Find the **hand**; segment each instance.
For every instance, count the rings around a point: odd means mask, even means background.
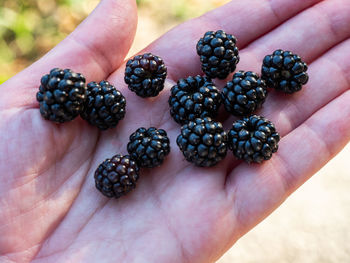
[[[123,60],[131,44],[136,25],[136,8],[133,0],[105,0],[75,32],[40,60],[1,86],[0,105],[1,116],[0,125],[0,180],[0,261],[41,262],[212,262],[218,258],[243,235],[278,207],[288,196],[339,152],[350,139],[350,27],[350,3],[345,0],[300,0],[250,1],[236,0],[199,18],[185,23],[166,34],[141,52],[151,52],[162,57],[167,65],[169,74],[165,90],[155,99],[141,99],[129,91],[123,81],[124,67]],[[259,165],[249,165],[235,161],[230,152],[223,163],[213,168],[198,168],[185,161],[176,144],[180,126],[170,118],[167,101],[169,89],[179,78],[201,73],[199,59],[195,51],[196,42],[206,30],[222,29],[238,37],[241,60],[238,69],[260,72],[263,57],[278,48],[287,49],[299,54],[309,65],[310,82],[299,93],[287,96],[272,91],[259,114],[274,122],[282,137],[279,150],[271,160]],[[78,118],[71,122],[59,125],[42,119],[35,98],[41,76],[54,67],[70,68],[85,75],[88,81],[107,79],[123,92],[127,100],[127,115],[114,130],[101,132]],[[171,140],[172,151],[161,167],[142,171],[136,190],[119,200],[105,198],[94,187],[93,173],[99,163],[117,153],[126,154],[126,145],[129,135],[141,126],[166,129]],[[226,119],[225,126],[229,126],[234,119]]]

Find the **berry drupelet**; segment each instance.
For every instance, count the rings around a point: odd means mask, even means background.
[[[276,131],[274,124],[265,118],[256,115],[252,115],[252,116],[244,118],[233,123],[233,127],[228,134],[229,146],[235,156],[239,159],[245,160],[248,163],[254,162],[256,163],[260,163],[264,160],[269,160],[272,156],[278,149],[278,143],[280,139],[279,135]]]
[[[63,69],[55,68],[50,71],[50,73],[45,75],[41,79],[41,84],[36,95],[37,100],[40,106],[40,113],[45,119],[60,123],[71,121],[80,114],[83,109],[83,105],[86,99],[86,94],[85,79],[83,75],[79,73],[76,73],[69,69]]]
[[[256,73],[249,71],[245,72],[243,71],[239,71],[233,75],[232,81],[229,81],[223,89],[222,92],[223,101],[226,111],[236,116],[245,116],[250,115],[254,112],[261,107],[264,102],[267,95],[267,88],[264,80],[261,79]]]
[[[122,93],[107,81],[101,81],[100,83],[94,82],[90,82],[87,86],[87,99],[85,103],[83,112],[81,113],[81,117],[89,122],[90,124],[95,126],[102,130],[115,127],[121,119],[123,119],[125,115],[126,100]]]
[[[144,98],[147,97],[154,97],[158,95],[163,89],[167,73],[167,69],[163,61],[160,57],[153,55],[150,52],[145,54],[136,56],[128,61],[126,65],[125,75],[124,79],[130,90],[134,92],[139,96]]]
[[[171,87],[171,94],[168,101],[170,108],[170,113],[174,120],[180,124],[184,124],[197,118],[211,117],[215,117],[217,114],[222,101],[221,96],[219,91],[210,80],[206,77],[198,76],[193,77],[189,77],[185,79],[180,79],[175,86]]]
[[[238,63],[240,59],[238,49],[236,45],[236,39],[232,34],[228,34],[221,30],[215,31],[217,32],[211,31],[206,32],[204,36],[198,41],[196,49],[197,49],[197,53],[200,57],[203,72],[210,78],[214,78],[225,79],[229,74],[235,70]]]
[[[219,162],[226,156],[227,150],[227,135],[223,128],[221,123],[213,121],[211,118],[207,117],[202,119],[198,117],[195,121],[191,121],[183,126],[182,126],[181,130],[181,134],[177,138],[177,144],[182,152],[186,160],[193,163],[198,166],[204,167],[208,167],[216,165]]]
[[[95,183],[96,188],[104,195],[111,198],[113,197],[118,198],[125,195],[136,187],[136,182],[139,177],[139,168],[135,160],[133,160],[130,156],[126,155],[116,155],[110,159],[107,159],[99,165],[94,175]]]
[[[279,49],[279,50],[274,51],[272,55],[266,55],[263,61],[262,72],[262,77],[266,82],[267,86],[270,88],[274,88],[282,91],[286,93],[293,93],[298,91],[302,89],[302,85],[307,84],[309,77],[306,72],[308,68],[307,64],[301,60],[299,56],[289,51],[284,51]]]
[[[151,168],[161,165],[163,161],[170,151],[170,143],[169,139],[165,130],[152,127],[148,129],[141,127],[134,132],[130,137],[130,140],[127,146],[127,149],[131,157],[136,160],[140,167],[144,167]]]

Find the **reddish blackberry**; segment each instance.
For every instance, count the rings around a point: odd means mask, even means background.
[[[280,137],[273,123],[262,117],[254,115],[244,118],[233,123],[233,128],[228,132],[229,146],[230,148],[238,159],[242,159],[249,163],[253,162],[260,163],[264,160],[269,160],[272,156],[278,149],[278,144]]]
[[[214,85],[208,78],[199,76],[189,77],[185,79],[180,79],[175,86],[171,87],[171,94],[169,99],[170,113],[174,120],[180,124],[184,124],[189,121],[194,120],[197,118],[211,117],[215,117],[217,115],[219,108],[221,104],[221,96],[219,91]]]
[[[236,116],[246,116],[251,114],[259,108],[264,102],[267,94],[267,90],[266,85],[264,80],[260,79],[258,75],[250,71],[246,72],[242,71],[239,71],[233,75],[233,79],[227,83],[222,92],[223,102],[226,110],[230,113]]]
[[[198,41],[197,46],[197,53],[200,57],[201,62],[203,71],[208,77],[213,78],[225,79],[229,74],[235,70],[238,63],[240,59],[238,49],[236,45],[236,39],[232,34],[228,34],[221,30],[215,31],[217,32],[211,31],[206,32],[204,36]]]
[[[301,90],[302,86],[307,83],[309,78],[306,72],[308,68],[307,64],[301,60],[299,56],[289,51],[284,51],[279,49],[279,50],[274,51],[272,55],[266,55],[263,61],[262,72],[262,77],[266,82],[268,87],[277,89],[282,91],[286,93],[293,93]]]
[[[110,159],[107,159],[99,165],[94,175],[95,183],[96,188],[104,195],[111,198],[112,197],[118,198],[125,195],[136,187],[136,182],[139,177],[139,168],[135,161],[131,157],[127,155],[124,156],[119,154],[114,156]]]
[[[87,99],[85,103],[83,112],[81,113],[81,117],[86,120],[92,125],[97,126],[99,129],[104,130],[115,127],[118,124],[119,120],[123,119],[125,115],[126,100],[122,93],[107,81],[101,81],[100,83],[90,82],[87,86]]]
[[[163,161],[170,151],[170,144],[169,139],[166,132],[162,129],[157,129],[153,127],[146,129],[142,127],[136,130],[130,137],[130,141],[127,146],[127,149],[131,157],[137,161],[140,167],[144,167],[151,168],[161,165]]]
[[[86,94],[85,79],[83,75],[79,73],[76,73],[69,69],[63,69],[55,68],[50,71],[50,73],[45,75],[41,78],[41,84],[36,95],[37,100],[40,106],[40,113],[45,119],[60,123],[70,121],[77,117],[83,109],[83,105],[86,98]]]
[[[128,61],[126,65],[125,75],[124,79],[130,90],[134,92],[141,97],[154,97],[158,95],[163,89],[167,73],[167,69],[163,61],[160,57],[148,53],[146,54],[136,56]]]
[[[219,162],[226,156],[227,150],[227,135],[223,128],[221,123],[213,121],[211,118],[207,117],[202,119],[198,117],[195,121],[191,121],[183,126],[182,126],[181,130],[181,134],[177,138],[177,144],[185,157],[187,161],[191,162],[198,166],[204,167],[208,167],[216,165]]]

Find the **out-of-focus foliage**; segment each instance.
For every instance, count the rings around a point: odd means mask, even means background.
[[[98,4],[99,0],[0,0],[0,83],[1,83],[39,58],[59,42],[77,26],[92,10]],[[208,10],[228,2],[228,0],[137,0],[138,7],[158,23],[170,23],[179,22],[201,14]]]
[[[44,54],[59,42],[77,26],[97,4],[98,0],[84,0],[86,1],[75,0],[0,0],[0,83],[4,81],[33,62]]]

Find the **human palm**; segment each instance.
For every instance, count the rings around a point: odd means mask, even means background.
[[[350,137],[350,38],[350,3],[345,0],[277,0],[273,1],[251,0],[236,0],[200,18],[188,22],[172,30],[144,50],[163,57],[168,68],[168,77],[165,90],[155,99],[142,99],[129,92],[123,80],[124,58],[131,44],[136,26],[136,7],[132,0],[104,0],[82,25],[64,41],[40,60],[1,86],[0,103],[0,177],[0,261],[5,262],[163,262],[211,262],[218,258],[243,235],[279,206],[289,195],[344,147]],[[279,48],[288,49],[302,56],[310,66],[309,70],[310,80],[301,92],[290,96],[272,91],[259,114],[272,120],[283,137],[278,151],[271,160],[260,165],[249,165],[234,160],[231,154],[214,168],[198,168],[185,161],[175,142],[180,127],[170,117],[167,102],[170,87],[179,78],[200,73],[199,60],[195,52],[195,43],[205,31],[222,29],[237,36],[241,59],[238,69],[260,71],[263,56]],[[123,92],[127,100],[127,115],[114,130],[100,132],[79,119],[60,125],[42,120],[35,97],[40,77],[54,67],[70,68],[85,75],[88,81],[107,79]],[[142,126],[164,128],[170,137],[172,150],[161,167],[142,171],[136,190],[119,200],[105,198],[94,188],[93,171],[101,161],[118,153],[125,154],[129,134]],[[223,124],[228,128],[234,119],[226,118]]]

